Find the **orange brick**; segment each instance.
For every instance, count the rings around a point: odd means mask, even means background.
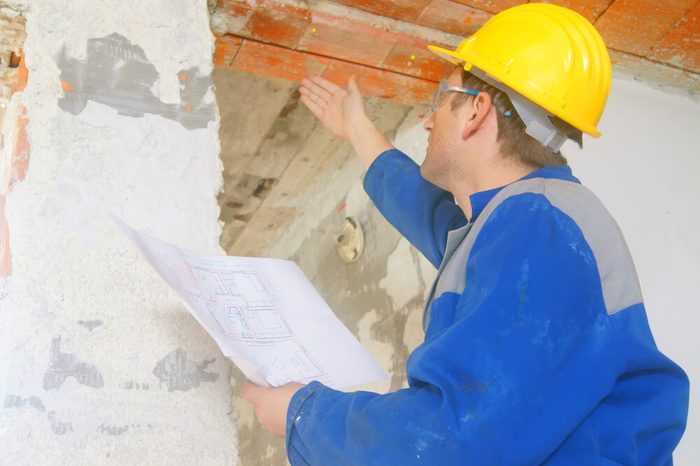
[[[347,81],[351,75],[356,75],[358,85],[364,95],[388,99],[408,105],[423,105],[430,102],[436,87],[436,83],[383,70],[334,60],[325,71],[323,77],[341,86],[347,86]]]
[[[528,0],[453,0],[457,3],[479,9],[494,13],[497,13],[511,7],[521,4],[528,3]]]
[[[311,74],[321,75],[337,84],[345,86],[350,75],[356,75],[364,95],[391,99],[408,105],[427,104],[431,99],[437,83],[388,71],[313,54],[296,51],[250,40],[244,40],[240,50],[232,67],[247,72],[270,77],[296,81]]]
[[[616,0],[595,23],[608,47],[618,50],[648,57],[653,46],[657,44],[668,32],[674,23],[682,17],[686,9],[680,6],[685,0],[676,0],[674,5],[653,0]]]
[[[374,66],[380,66],[387,57],[399,39],[398,34],[347,18],[341,18],[318,12],[312,12],[312,24],[300,41],[297,49],[334,58]]]
[[[227,13],[235,18],[244,18],[250,16],[252,13],[253,8],[252,8],[247,0],[219,0],[217,8]]]
[[[490,13],[448,0],[433,0],[422,13],[416,23],[426,26],[438,29],[462,36],[468,36],[472,34],[494,15]]]
[[[696,73],[700,73],[700,2],[696,7],[691,10],[682,18],[673,25],[669,33],[654,47],[650,57],[656,60],[686,69]]]
[[[417,19],[425,8],[432,0],[400,0],[396,1],[386,0],[339,0],[335,3],[340,3],[348,6],[370,12],[374,14],[409,22],[412,22]]]
[[[665,0],[662,2],[672,7],[677,8],[688,10],[692,9],[693,7],[697,6],[698,2],[697,0]]]
[[[613,0],[549,0],[545,2],[561,6],[574,10],[579,13],[591,22],[595,22],[600,15],[609,7]]]
[[[427,48],[428,43],[420,41],[412,42],[405,41],[397,43],[383,64],[382,68],[396,72],[432,81],[439,81],[453,68],[450,63],[431,52]]]
[[[244,40],[232,67],[246,72],[296,81],[311,74],[321,74],[327,66],[327,60],[323,57],[308,54],[250,40]]]
[[[9,229],[5,212],[5,204],[7,193],[12,191],[12,187],[15,182],[24,180],[29,160],[29,145],[27,137],[26,128],[28,121],[26,117],[26,108],[20,106],[17,124],[17,129],[14,138],[14,151],[12,155],[10,177],[8,186],[1,186],[0,192],[5,193],[0,196],[0,279],[10,275],[12,271]]]
[[[299,8],[289,5],[282,5],[271,2],[268,2],[261,7],[254,10],[251,17],[246,25],[243,35],[261,41],[281,45],[290,48],[294,48],[298,43],[308,26],[311,20],[309,9]]]
[[[29,144],[26,129],[28,122],[26,115],[26,107],[20,107],[17,122],[14,144],[14,152],[12,155],[11,176],[9,181],[10,185],[7,191],[11,191],[14,183],[25,179],[29,161]]]
[[[23,90],[26,86],[28,79],[28,72],[25,61],[24,57],[24,53],[20,53],[20,58],[18,68],[17,76],[16,80],[14,84],[11,88],[13,92],[19,92]]]
[[[215,43],[214,64],[220,66],[231,66],[242,44],[242,39],[231,35],[226,35],[224,36],[217,36],[215,39]]]

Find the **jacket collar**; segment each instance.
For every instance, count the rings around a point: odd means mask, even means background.
[[[567,165],[561,166],[547,166],[540,168],[521,178],[517,181],[534,178],[540,178],[557,179],[569,181],[580,184],[579,180],[573,176],[571,168]],[[497,193],[506,186],[496,188],[475,193],[469,196],[472,209],[472,217],[469,222],[474,221],[485,207]]]

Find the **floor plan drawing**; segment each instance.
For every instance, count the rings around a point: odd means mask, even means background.
[[[279,309],[280,305],[270,285],[263,274],[251,268],[235,267],[208,269],[192,264],[176,267],[164,260],[160,260],[173,279],[188,292],[193,300],[204,304],[209,314],[216,323],[221,335],[236,344],[240,352],[247,355],[271,385],[281,385],[290,381],[324,380],[326,375],[295,337]]]
[[[333,388],[340,388],[388,378],[386,374],[338,319],[295,263],[287,260],[252,257],[206,256],[187,252],[137,231],[116,218],[116,222],[141,252],[143,256],[163,279],[179,296],[190,312],[214,339],[224,355],[230,358],[244,373],[249,380],[262,385],[279,386],[291,381],[303,383],[318,380]]]
[[[255,347],[255,357],[253,361],[259,367],[262,374],[272,386],[277,386],[293,381],[305,381],[318,380],[322,381],[327,376],[306,351],[304,347],[294,340],[281,340],[268,343],[249,343]]]

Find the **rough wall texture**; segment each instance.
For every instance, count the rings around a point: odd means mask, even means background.
[[[221,142],[225,174],[225,189],[219,198],[224,226],[222,245],[230,255],[267,255],[295,260],[338,316],[391,376],[389,381],[360,388],[383,392],[400,388],[405,382],[405,365],[408,354],[422,339],[421,319],[424,297],[436,272],[431,265],[391,227],[369,201],[362,187],[362,171],[349,145],[335,138],[316,122],[312,114],[300,103],[296,84],[218,68],[214,74],[219,105],[222,110]],[[234,395],[238,421],[241,465],[286,465],[284,442],[269,435],[259,426],[249,405]],[[386,101],[370,99],[367,107],[372,119],[408,153],[423,154],[425,134],[420,127],[422,111]],[[335,238],[347,216],[358,218],[365,235],[365,249],[357,263],[343,263],[336,251]],[[237,386],[245,379],[235,370],[232,385]]]
[[[205,3],[182,0],[137,2],[71,0],[25,1],[13,5],[26,19],[25,59],[30,78],[25,89],[12,97],[26,109],[31,160],[24,179],[16,182],[6,200],[7,225],[12,239],[12,273],[0,282],[0,447],[2,464],[235,464],[236,436],[231,416],[229,365],[206,334],[106,216],[108,210],[141,230],[187,248],[213,254],[220,254],[217,194],[221,185],[218,137],[218,115],[211,82],[213,42]]]
[[[0,277],[7,277],[12,270],[9,231],[5,211],[6,198],[15,183],[24,179],[28,165],[29,151],[26,130],[27,121],[26,108],[19,103],[20,99],[18,93],[22,91],[26,85],[28,75],[23,57],[23,47],[26,36],[25,26],[26,20],[19,6],[11,7],[0,2]]]

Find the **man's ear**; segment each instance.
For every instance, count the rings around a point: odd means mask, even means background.
[[[484,124],[492,106],[491,96],[485,92],[481,92],[479,95],[470,100],[471,101],[464,105],[464,122],[462,136],[463,140],[465,140],[484,125]]]

